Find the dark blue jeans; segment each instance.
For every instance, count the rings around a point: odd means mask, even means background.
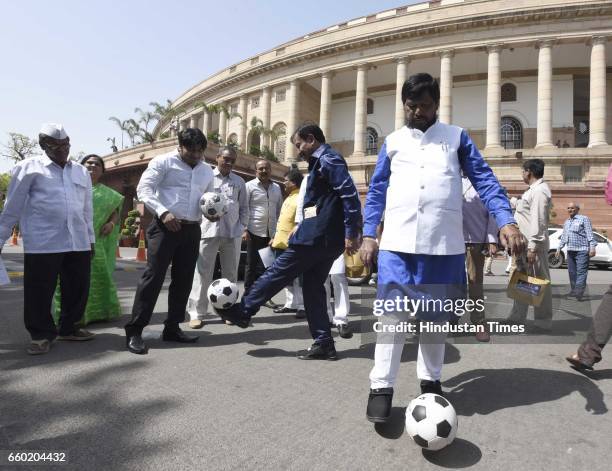
[[[310,332],[315,342],[322,345],[329,345],[333,343],[327,310],[324,283],[335,260],[342,252],[343,247],[333,248],[306,246],[291,246],[282,252],[272,265],[259,277],[241,300],[242,311],[249,316],[255,315],[263,304],[270,299],[299,275],[303,274],[303,292],[305,309]]]
[[[571,288],[572,293],[581,296],[584,294],[586,286],[589,264],[589,251],[571,251],[567,250],[567,260],[568,270]]]

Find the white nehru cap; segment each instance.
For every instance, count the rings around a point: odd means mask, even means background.
[[[62,140],[68,138],[68,136],[62,124],[54,123],[46,123],[43,124],[39,133],[51,137],[55,139]]]

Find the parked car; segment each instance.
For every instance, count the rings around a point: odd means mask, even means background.
[[[597,241],[596,255],[590,259],[590,264],[600,268],[607,269],[612,266],[612,241],[597,232],[593,232],[596,243]],[[550,247],[548,256],[549,266],[552,268],[559,268],[566,263],[567,257],[567,248],[565,245],[558,258],[555,254],[559,246],[560,240],[563,230],[562,228],[548,228],[549,234]]]

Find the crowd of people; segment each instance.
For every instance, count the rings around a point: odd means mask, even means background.
[[[348,284],[343,268],[343,256],[358,253],[366,267],[377,267],[377,299],[391,300],[401,296],[478,300],[483,298],[483,275],[491,273],[490,261],[500,247],[512,257],[506,271],[515,270],[550,281],[548,262],[551,191],[544,179],[544,161],[530,158],[523,163],[523,180],[528,188],[521,197],[512,201],[464,129],[437,121],[440,93],[437,81],[427,74],[414,74],[403,84],[402,95],[407,124],[387,137],[380,151],[363,207],[344,158],[328,144],[317,124],[304,123],[289,137],[309,166],[306,177],[294,166],[287,171],[282,187],[271,180],[271,164],[263,159],[256,163],[256,177],[247,183],[233,171],[237,156],[233,147],[220,147],[214,169],[203,159],[208,140],[199,129],[185,129],[178,133],[178,149],[151,159],[139,182],[136,196],[155,217],[147,228],[148,261],[137,286],[130,319],[125,326],[127,350],[138,355],[148,352],[142,333],[150,321],[169,267],[168,310],[161,339],[166,342],[193,343],[199,338],[180,329],[188,313],[190,329],[201,329],[209,313],[207,290],[213,278],[218,255],[222,277],[236,283],[242,243],[246,243],[247,256],[243,297],[228,309],[213,309],[228,324],[247,329],[262,305],[306,319],[314,342],[296,355],[302,360],[336,360],[333,325],[342,338],[351,338]],[[45,124],[38,139],[44,154],[19,162],[13,170],[5,207],[0,217],[0,242],[7,240],[13,227],[19,223],[24,245],[24,323],[31,337],[28,354],[45,354],[54,340],[85,341],[95,337],[82,327],[91,322],[115,319],[122,314],[113,280],[122,196],[99,181],[105,170],[103,158],[89,154],[79,163],[69,159],[70,139],[61,124]],[[406,332],[397,328],[378,334],[370,380],[367,416],[372,423],[388,421]],[[595,256],[595,243],[589,219],[579,213],[579,205],[570,203],[559,249],[566,247],[572,297],[583,299],[590,257]],[[423,392],[442,394],[441,380],[446,333],[420,332],[416,374]],[[589,369],[601,358],[601,350],[612,334],[612,287],[604,297],[585,343],[567,360],[576,367]],[[420,320],[444,324],[456,321],[454,313],[440,310],[411,312],[395,309],[383,314],[382,324],[393,327],[406,322],[414,315]],[[199,199],[207,192],[223,193],[229,203],[223,216],[202,215]],[[551,290],[546,288],[542,303],[534,309],[535,327],[550,330],[552,315]],[[509,322],[525,322],[528,305],[515,299]],[[274,263],[265,267],[258,251],[270,247],[275,253]],[[471,323],[485,326],[485,311],[471,310]],[[274,305],[270,299],[284,289],[287,297],[284,305]],[[491,334],[485,327],[476,334],[477,341],[488,342]]]

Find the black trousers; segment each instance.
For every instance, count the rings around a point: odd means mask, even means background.
[[[168,314],[164,327],[169,330],[177,330],[179,323],[184,321],[187,302],[192,286],[193,278],[199,251],[199,245],[201,232],[198,224],[183,224],[179,232],[170,232],[159,219],[155,218],[147,230],[148,242],[148,259],[146,268],[138,284],[132,311],[132,320],[124,326],[128,336],[141,334],[145,326],[149,324],[170,263],[172,263],[171,274],[171,281],[168,294]]]
[[[247,293],[256,280],[266,271],[258,251],[268,246],[270,239],[269,237],[262,237],[252,234],[249,230],[249,239],[247,242],[247,248],[245,272],[244,285],[245,293]]]
[[[33,340],[53,339],[58,335],[70,335],[77,329],[77,325],[83,316],[87,303],[90,283],[91,251],[76,252],[49,253],[37,254],[24,253],[24,323]],[[55,325],[52,316],[52,301],[59,276],[60,281],[61,309],[58,330]]]
[[[305,309],[310,332],[315,342],[322,345],[328,345],[333,344],[329,319],[327,312],[327,302],[324,283],[328,276],[332,265],[345,248],[341,247],[331,248],[316,246],[289,246],[275,261],[255,283],[250,291],[242,297],[241,303],[244,313],[250,316],[255,315],[263,304],[299,275],[303,274],[303,292]]]

